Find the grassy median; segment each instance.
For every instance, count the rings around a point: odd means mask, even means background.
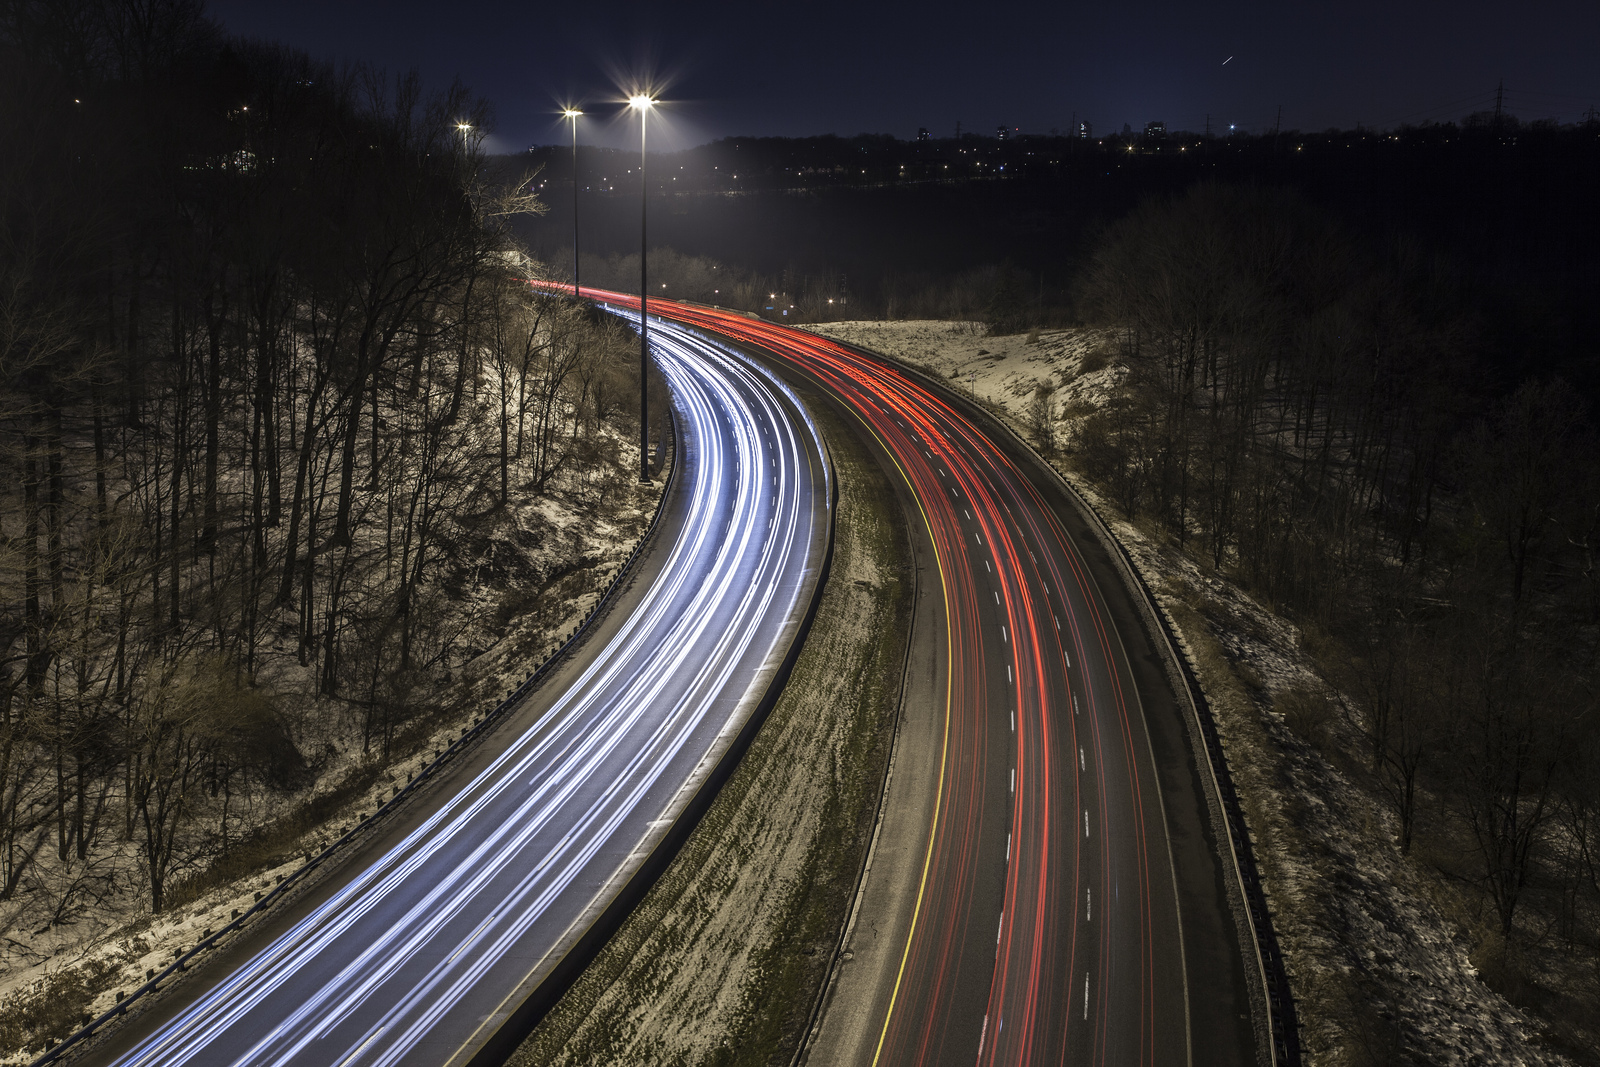
[[[823,409],[818,415],[831,448],[840,485],[832,572],[809,637],[782,696],[739,766],[673,863],[601,953],[511,1058],[512,1067],[597,1063],[727,1065],[785,1064],[791,1058],[826,973],[871,834],[893,732],[912,603],[912,573],[903,519],[886,476],[843,424]]]

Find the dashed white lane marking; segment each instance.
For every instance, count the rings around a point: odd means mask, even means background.
[[[1089,973],[1086,971],[1085,977],[1084,996],[1084,1005],[1083,1018],[1086,1022],[1088,1016],[1090,983]]]
[[[1008,639],[1006,627],[1003,624],[1001,627],[1002,633],[1002,637],[1003,641],[1008,643]]]
[[[1010,774],[1010,789],[1013,794],[1015,791],[1015,781],[1016,773],[1015,768],[1012,768]]]
[[[1086,921],[1092,921],[1092,887],[1086,887]]]
[[[1086,809],[1084,813],[1085,837],[1088,838],[1090,836],[1089,823],[1089,814]]]
[[[1086,771],[1084,751],[1082,747],[1080,747],[1080,771]]]

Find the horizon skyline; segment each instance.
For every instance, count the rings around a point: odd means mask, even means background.
[[[617,147],[637,145],[637,124],[608,114],[645,71],[665,104],[651,117],[651,142],[680,149],[730,136],[850,136],[867,131],[910,139],[921,126],[937,137],[1007,125],[1031,133],[1068,129],[1085,116],[1105,134],[1159,119],[1174,129],[1201,129],[1209,112],[1215,128],[1267,129],[1282,119],[1283,129],[1382,128],[1430,119],[1451,120],[1493,106],[1497,83],[1506,85],[1507,109],[1525,121],[1550,117],[1569,123],[1600,104],[1600,81],[1591,46],[1600,36],[1600,7],[1564,0],[1507,20],[1481,0],[1434,12],[1358,0],[1334,10],[1285,9],[1255,0],[1240,0],[1203,12],[1166,0],[1117,9],[1025,3],[996,8],[977,19],[950,6],[907,16],[886,5],[823,4],[799,16],[762,9],[727,20],[722,6],[688,1],[668,11],[648,5],[534,12],[480,0],[457,4],[448,20],[419,4],[350,0],[332,7],[310,0],[212,0],[206,10],[231,34],[279,41],[326,60],[362,61],[390,71],[417,69],[434,89],[457,77],[495,110],[492,151],[515,151],[568,139],[563,105],[600,113],[584,133],[588,144]]]
[[[1389,133],[1399,130],[1451,125],[1464,127],[1468,119],[1493,112],[1493,91],[1489,92],[1490,106],[1453,116],[1435,115],[1381,125],[1361,123],[1345,126],[1306,128],[1284,124],[1279,132],[1311,137],[1337,133]],[[902,143],[915,143],[920,139],[917,130],[908,135],[878,130],[861,130],[850,133],[831,131],[780,134],[743,132],[719,134],[704,141],[667,148],[649,147],[650,154],[689,151],[726,140],[751,139],[809,140],[831,137],[841,139],[888,137]],[[1091,123],[1091,138],[1097,140],[1143,135],[1147,123],[1161,123],[1166,127],[1165,136],[1205,137],[1205,129],[1174,124],[1158,116],[1136,123],[1127,123],[1104,129],[1090,116],[1077,116],[1077,121]],[[1515,114],[1519,110],[1532,110],[1507,103],[1502,107],[1507,119],[1525,127],[1539,121],[1552,120],[1563,130],[1579,127],[1590,121],[1600,121],[1600,106],[1585,109],[1572,118],[1551,115],[1534,118]],[[929,142],[971,138],[995,140],[998,126],[974,128],[962,122],[959,134],[953,129],[943,133],[932,127],[927,128]],[[1250,127],[1236,124],[1220,126],[1213,120],[1210,136],[1221,139],[1231,133],[1254,137],[1273,135],[1272,126]],[[1073,138],[1071,128],[1032,129],[1009,126],[1007,137],[1044,137]],[[570,147],[570,132],[566,138],[534,143],[524,148],[511,148],[498,154]],[[583,141],[580,136],[580,146],[622,152],[637,151],[636,143],[599,144]],[[626,103],[613,105],[608,101],[607,106],[616,106],[620,116],[627,109]]]

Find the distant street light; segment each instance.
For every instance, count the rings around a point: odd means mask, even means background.
[[[649,483],[648,413],[647,268],[646,256],[647,190],[645,166],[647,116],[656,101],[644,94],[634,94],[628,101],[630,107],[639,113],[641,134],[641,216],[640,353],[640,430],[641,454],[640,483]]]
[[[578,233],[578,157],[576,133],[576,120],[584,113],[580,110],[568,108],[562,113],[571,122],[572,132],[572,169],[573,193],[574,264],[574,296],[576,300],[579,295],[579,256]]]

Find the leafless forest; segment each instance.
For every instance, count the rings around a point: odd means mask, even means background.
[[[29,936],[132,900],[156,911],[182,902],[184,887],[315,790],[340,751],[374,764],[460,706],[463,665],[520,614],[561,622],[560,603],[587,574],[576,534],[552,548],[526,516],[548,505],[589,519],[589,533],[637,523],[639,507],[629,483],[637,379],[620,329],[527,289],[530,266],[505,233],[508,218],[535,209],[522,175],[491,181],[479,148],[484,108],[460,88],[428,97],[415,77],[323,66],[285,49],[225,41],[188,0],[105,0],[99,3],[0,3],[0,605],[0,922],[23,959]]]
[[[1292,193],[1203,185],[1181,198],[1151,202],[1108,232],[1084,281],[1083,306],[1120,329],[1116,357],[1129,367],[1128,389],[1085,422],[1074,446],[1084,467],[1118,503],[1298,623],[1338,693],[1292,693],[1280,709],[1305,740],[1330,750],[1333,716],[1345,716],[1364,740],[1360,751],[1328,751],[1388,799],[1400,849],[1434,865],[1470,904],[1484,977],[1513,1000],[1553,1015],[1558,1046],[1596,1025],[1593,995],[1600,972],[1600,735],[1596,725],[1600,488],[1592,414],[1575,390],[1556,376],[1509,382],[1485,361],[1474,308],[1463,301],[1448,262],[1404,243],[1378,252]]]

